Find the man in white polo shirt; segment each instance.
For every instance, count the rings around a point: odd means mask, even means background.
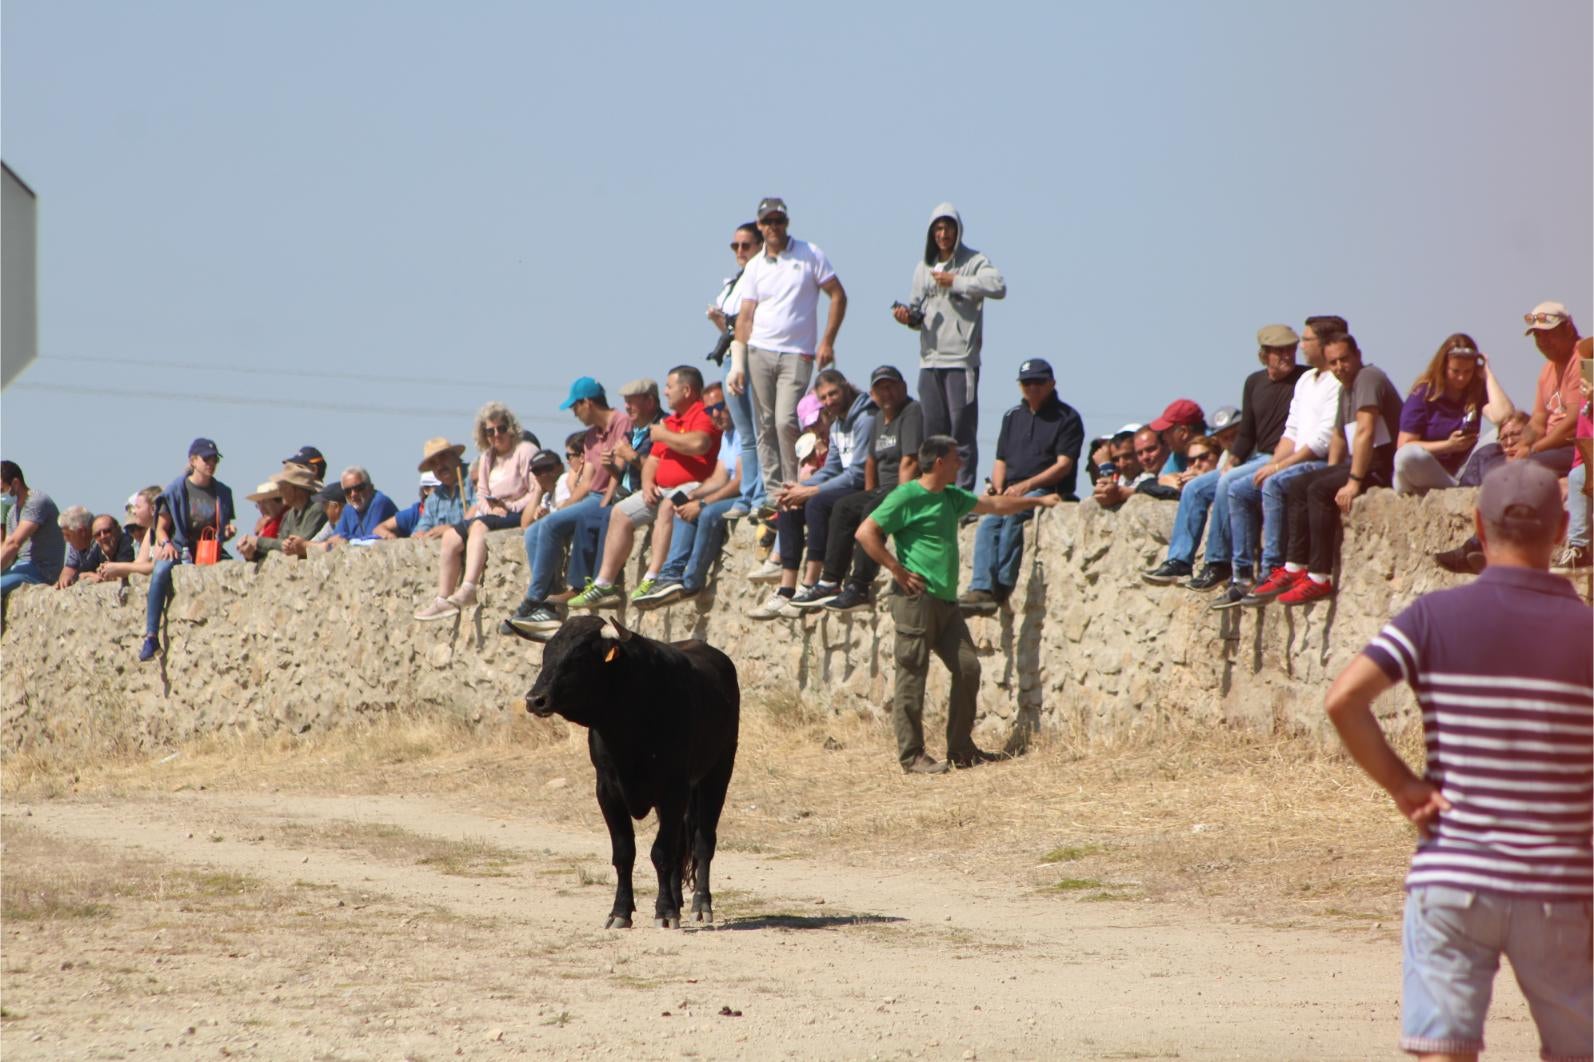
[[[756,217],[764,240],[763,251],[748,262],[743,280],[743,297],[731,347],[732,367],[725,384],[734,395],[751,386],[757,427],[759,461],[766,488],[772,497],[783,484],[797,482],[799,461],[794,450],[799,431],[795,408],[808,387],[816,358],[821,369],[834,362],[834,343],[846,311],[847,296],[828,260],[818,246],[789,237],[787,208],[781,198],[767,197],[760,202]],[[829,296],[829,311],[823,338],[818,335],[817,305],[821,290]]]

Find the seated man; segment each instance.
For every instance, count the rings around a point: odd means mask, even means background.
[[[1155,474],[1144,471],[1135,452],[1135,436],[1139,427],[1121,431],[1108,439],[1102,461],[1098,466],[1097,477],[1094,482],[1092,496],[1100,508],[1117,509],[1133,494],[1142,482],[1155,480]]]
[[[794,605],[800,571],[806,559],[805,592],[810,603],[818,603],[812,590],[822,567],[833,511],[841,501],[864,490],[870,440],[873,435],[877,411],[871,396],[858,392],[840,371],[829,367],[817,374],[814,393],[824,410],[821,420],[829,423],[825,463],[796,484],[786,484],[771,494],[780,511],[777,521],[781,574],[778,588],[763,604],[749,612],[750,618],[763,620],[797,615],[799,611]]]
[[[434,481],[424,496],[420,514],[411,535],[424,539],[440,539],[449,527],[465,521],[465,514],[475,502],[474,482],[465,476],[462,460],[465,444],[452,444],[445,436],[427,440],[423,447],[423,457],[417,469],[424,477],[430,475]]]
[[[325,522],[308,544],[320,549],[332,538],[341,519],[341,515],[347,503],[347,498],[341,482],[328,482],[313,496],[312,501],[321,508]]]
[[[854,548],[857,529],[894,488],[918,477],[918,450],[925,437],[923,411],[920,403],[908,395],[905,379],[894,366],[883,365],[872,373],[870,395],[879,412],[864,467],[864,490],[842,498],[832,510],[823,564],[817,584],[793,597],[792,604],[799,609],[823,608],[842,613],[872,605],[872,586],[881,568],[864,550]]]
[[[1209,427],[1208,434],[1216,443],[1223,458],[1219,461],[1222,467],[1231,467],[1232,463],[1228,461],[1228,455],[1239,436],[1243,412],[1235,407],[1224,406],[1219,408],[1213,413]]]
[[[564,465],[557,452],[541,448],[532,458],[530,465],[533,481],[530,501],[522,512],[522,528],[550,514],[554,509],[557,487],[565,471]]]
[[[1228,584],[1233,573],[1231,530],[1228,503],[1231,484],[1251,476],[1269,460],[1283,433],[1296,382],[1307,369],[1295,363],[1299,337],[1289,325],[1271,324],[1257,331],[1258,359],[1264,367],[1246,377],[1233,447],[1227,455],[1233,463],[1227,470],[1218,468],[1216,443],[1208,438],[1201,450],[1212,455],[1204,468],[1195,468],[1189,452],[1197,448],[1187,445],[1187,467],[1166,559],[1160,567],[1141,576],[1147,581],[1161,586],[1190,576],[1196,550],[1211,517],[1205,552],[1206,562],[1199,574],[1184,583],[1189,589],[1207,591]],[[1248,555],[1243,562],[1248,569],[1251,561]]]
[[[92,534],[93,516],[85,507],[73,505],[62,511],[57,520],[66,547],[61,571],[54,585],[56,589],[65,589],[77,582],[82,574],[95,572],[104,559],[100,554]]]
[[[59,509],[48,495],[28,487],[22,470],[15,462],[0,460],[0,491],[14,499],[6,515],[5,539],[0,548],[0,597],[8,595],[21,584],[52,585],[59,579],[65,556],[66,542],[58,523]]]
[[[240,554],[246,561],[261,561],[268,553],[279,551],[288,556],[304,558],[310,544],[328,523],[325,507],[313,500],[323,488],[306,465],[288,463],[274,480],[283,502],[282,517],[275,536],[247,536],[237,544]]]
[[[253,534],[257,536],[266,535],[276,536],[280,528],[281,516],[284,508],[279,490],[274,480],[268,480],[258,486],[255,492],[246,495],[246,499],[256,504],[259,515],[254,527]]]
[[[1057,397],[1054,377],[1049,362],[1035,357],[1020,364],[1018,381],[1023,401],[1005,412],[999,432],[991,479],[991,492],[1004,497],[1039,497],[1056,493],[1066,500],[1074,501],[1078,462],[1084,443],[1083,423],[1078,413]],[[1032,518],[1034,508],[986,514],[977,527],[970,587],[956,602],[966,613],[991,614],[1007,600],[1017,581],[1023,546],[1023,525]]]
[[[347,503],[343,507],[333,533],[325,542],[318,544],[317,548],[326,551],[345,543],[366,544],[377,540],[376,526],[397,512],[397,508],[390,498],[375,488],[367,471],[362,466],[351,466],[345,470],[339,480]]]
[[[602,547],[602,562],[592,585],[568,601],[570,609],[617,607],[627,598],[618,582],[633,545],[637,528],[650,525],[657,516],[660,502],[668,495],[681,505],[714,473],[720,442],[720,431],[703,408],[703,376],[695,367],[682,365],[671,370],[666,379],[665,398],[673,414],[648,426],[650,449],[641,466],[641,489],[612,506]],[[637,587],[642,594],[651,591],[659,573],[650,570]]]
[[[92,532],[95,545],[90,558],[98,562],[92,567],[80,568],[80,580],[87,582],[103,581],[98,571],[99,565],[105,563],[128,563],[135,559],[136,547],[132,539],[110,514],[104,514],[94,517]]]
[[[398,511],[378,525],[375,530],[377,537],[386,540],[393,540],[411,537],[420,521],[426,501],[430,495],[441,483],[435,474],[428,471],[420,473],[417,500],[407,507]]]
[[[1149,427],[1158,433],[1167,449],[1167,456],[1158,474],[1158,485],[1173,493],[1156,495],[1174,498],[1194,475],[1189,473],[1186,452],[1190,439],[1206,432],[1204,413],[1198,404],[1188,399],[1178,399],[1168,405],[1160,416],[1149,423]]]

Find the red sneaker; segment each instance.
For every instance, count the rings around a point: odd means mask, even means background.
[[[1302,578],[1295,586],[1282,594],[1276,599],[1279,603],[1289,606],[1303,605],[1333,596],[1337,592],[1331,582],[1320,583],[1308,578]]]
[[[1270,570],[1268,577],[1250,591],[1250,596],[1259,599],[1270,599],[1292,588],[1307,577],[1305,572],[1291,572],[1282,566]]]

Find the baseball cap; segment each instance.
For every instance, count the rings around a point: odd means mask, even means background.
[[[1558,327],[1570,318],[1567,308],[1561,303],[1554,301],[1543,301],[1524,317],[1528,327],[1523,334],[1527,335],[1537,330],[1550,330]]]
[[[1293,328],[1284,324],[1271,324],[1263,327],[1257,333],[1257,340],[1260,346],[1266,348],[1277,348],[1293,346],[1299,344],[1300,338]]]
[[[1194,427],[1204,423],[1205,419],[1203,411],[1199,405],[1189,399],[1177,399],[1168,405],[1160,416],[1149,423],[1151,429],[1161,432],[1175,425]]]
[[[325,459],[321,452],[318,448],[309,445],[300,447],[298,451],[290,457],[283,460],[283,464],[297,464],[309,467],[314,462],[325,464]]]
[[[1223,431],[1233,426],[1237,426],[1241,417],[1240,410],[1232,406],[1224,406],[1215,411],[1210,422],[1210,427],[1214,432]]]
[[[1034,358],[1023,361],[1019,367],[1018,376],[1019,381],[1045,379],[1054,379],[1053,372],[1051,365],[1045,359]]]
[[[584,376],[575,380],[571,385],[568,397],[560,406],[560,410],[568,410],[578,401],[595,399],[607,401],[603,387],[594,379],[588,376]]]
[[[533,471],[561,466],[562,462],[560,455],[551,450],[544,449],[537,452],[530,461],[530,466]]]
[[[1484,478],[1476,503],[1479,512],[1487,523],[1499,525],[1509,518],[1514,522],[1533,522],[1546,531],[1558,529],[1564,510],[1558,481],[1554,473],[1540,464],[1524,460],[1508,462],[1499,466]]]
[[[221,456],[215,442],[208,438],[201,437],[193,440],[187,453],[190,458],[197,456],[206,457],[214,456],[219,458]]]
[[[1116,438],[1127,435],[1132,435],[1139,431],[1144,426],[1139,423],[1131,422],[1122,426],[1112,433],[1111,438]]]
[[[779,197],[764,197],[759,203],[756,214],[756,220],[761,222],[769,215],[778,213],[789,217],[789,211],[783,199]]]
[[[629,381],[620,388],[621,397],[633,397],[648,394],[658,397],[658,386],[655,380],[644,377]]]
[[[328,482],[312,498],[313,502],[322,503],[330,501],[346,502],[346,494],[340,482]]]
[[[882,380],[892,380],[905,383],[904,377],[896,367],[891,365],[881,365],[872,372],[870,378],[870,388]]]

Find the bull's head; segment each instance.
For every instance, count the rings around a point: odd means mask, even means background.
[[[579,725],[590,725],[594,709],[600,704],[608,684],[603,669],[617,665],[627,653],[627,644],[634,635],[616,620],[590,616],[569,619],[545,645],[541,670],[525,701],[529,713],[544,718],[556,713]]]

